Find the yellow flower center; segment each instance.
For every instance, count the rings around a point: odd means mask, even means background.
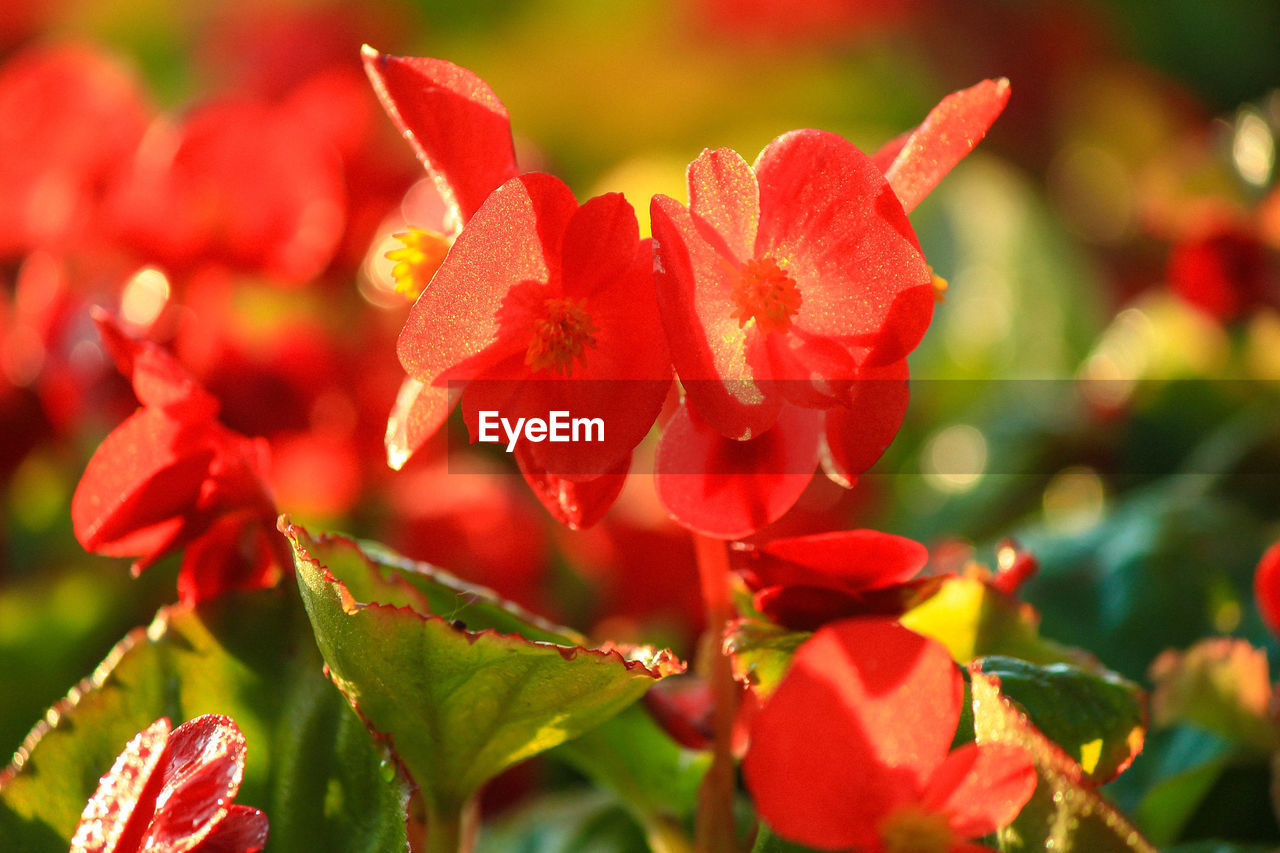
[[[545,300],[543,316],[533,322],[533,336],[525,357],[524,363],[536,372],[547,371],[567,376],[571,373],[575,361],[586,367],[586,350],[595,348],[597,328],[585,308],[585,300],[576,301],[565,298],[553,298]]]
[[[739,276],[734,284],[733,297],[736,306],[731,316],[739,321],[739,328],[745,327],[748,322],[754,320],[756,327],[763,332],[786,332],[791,326],[793,317],[800,310],[801,296],[795,281],[785,273],[785,261],[781,264],[770,255],[747,261],[739,271]]]
[[[387,259],[395,262],[392,272],[396,291],[410,301],[416,301],[439,268],[453,241],[445,235],[426,229],[410,228],[410,230],[392,235],[403,244],[401,248],[394,249],[384,253]]]
[[[917,807],[908,806],[893,812],[880,824],[879,831],[885,853],[947,853],[957,840],[944,814],[926,812]]]

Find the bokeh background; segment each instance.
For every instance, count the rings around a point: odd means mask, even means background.
[[[419,215],[421,170],[380,109],[360,70],[359,47],[446,58],[480,73],[508,106],[522,167],[560,174],[580,197],[623,190],[645,223],[650,194],[683,195],[684,166],[705,147],[732,146],[749,159],[778,133],[805,126],[838,131],[868,151],[915,125],[943,95],[991,76],[1011,79],[1012,101],[986,140],[911,216],[930,264],[951,286],[912,365],[913,404],[898,442],[852,492],[817,477],[797,507],[762,536],[869,525],[926,541],[938,570],[993,560],[995,542],[1012,535],[1040,557],[1040,574],[1023,589],[1052,638],[1089,649],[1115,670],[1142,682],[1159,651],[1214,634],[1240,635],[1276,654],[1252,602],[1251,571],[1280,530],[1280,207],[1274,154],[1280,127],[1280,3],[1237,0],[880,0],[652,0],[409,2],[5,0],[0,27],[0,752],[15,748],[46,707],[92,669],[122,634],[173,598],[173,558],[132,580],[124,560],[85,555],[71,532],[69,499],[93,449],[137,404],[99,346],[87,309],[96,303],[119,313],[132,330],[166,344],[221,400],[227,426],[270,442],[275,503],[301,522],[383,540],[601,637],[668,643],[687,653],[700,624],[689,537],[665,519],[643,475],[596,529],[570,533],[547,516],[500,453],[463,453],[443,439],[394,475],[383,464],[382,432],[400,377],[393,341],[409,307],[390,290],[389,236]],[[1214,744],[1159,730],[1113,795],[1130,810],[1160,775],[1179,773]],[[1275,837],[1269,808],[1244,807],[1228,785],[1233,838]],[[1182,836],[1222,834],[1209,799]]]

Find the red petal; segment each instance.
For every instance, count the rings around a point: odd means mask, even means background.
[[[823,465],[829,476],[846,487],[851,487],[858,477],[876,462],[896,437],[908,407],[907,362],[903,360],[878,368],[864,368],[860,379],[853,383],[848,404],[826,410],[824,428]]]
[[[755,166],[760,188],[761,216],[755,254],[770,254],[788,261],[787,274],[795,280],[803,301],[793,323],[811,334],[848,339],[853,344],[873,348],[873,364],[902,358],[918,343],[931,318],[934,299],[930,276],[909,221],[877,166],[865,155],[839,135],[815,130],[801,130],[782,135],[763,150]]]
[[[1256,602],[1264,622],[1274,635],[1280,636],[1280,542],[1269,548],[1264,554],[1257,567],[1254,578],[1254,589]]]
[[[169,853],[186,853],[196,848],[227,816],[242,779],[246,746],[244,737],[231,719],[218,715],[205,715],[185,723],[173,732],[169,739],[161,771],[163,787],[157,799],[157,810],[142,840],[141,849],[161,849]]]
[[[764,340],[771,375],[782,378],[776,384],[785,399],[794,405],[809,408],[826,408],[847,403],[854,377],[858,373],[856,360],[849,350],[832,339],[810,334],[797,326],[785,334],[771,334]]]
[[[722,148],[714,151],[707,149],[688,166],[687,175],[690,209],[700,224],[706,224],[703,236],[714,244],[723,241],[723,252],[740,263],[753,258],[759,218],[759,191],[754,173],[744,159],[732,149]]]
[[[944,647],[885,619],[854,619],[822,628],[797,651],[788,673],[754,721],[743,773],[761,816],[784,837],[826,850],[873,844],[880,821],[899,806],[917,798],[934,769],[945,759],[959,719],[963,692],[962,680]]]
[[[366,46],[363,51],[364,67],[384,108],[413,148],[420,161],[435,177],[441,194],[455,211],[459,228],[473,216],[491,192],[517,174],[515,156],[507,110],[486,83],[471,71],[440,59],[383,55]]]
[[[561,181],[548,175],[532,174],[513,179],[494,192],[456,241],[431,284],[414,305],[398,339],[397,350],[402,365],[412,377],[427,385],[433,383],[446,371],[500,342],[501,312],[515,284],[544,283],[553,278],[553,266],[567,223],[578,206],[571,193]]]
[[[807,485],[817,464],[819,413],[790,406],[783,407],[774,428],[759,437],[745,442],[728,439],[693,416],[683,402],[666,426],[659,444],[655,466],[656,486],[660,502],[679,524],[698,532],[721,539],[742,539],[779,518],[794,504]]]
[[[232,805],[225,817],[197,849],[197,853],[259,853],[268,841],[269,827],[267,816],[257,809],[240,805]]]
[[[272,586],[280,577],[282,567],[289,563],[277,546],[283,541],[276,533],[274,510],[263,517],[251,509],[223,515],[202,534],[187,544],[178,577],[179,600],[184,604],[193,606],[237,589],[257,589]]]
[[[515,454],[522,474],[537,498],[558,521],[575,530],[589,528],[600,520],[616,500],[625,483],[631,460],[629,455],[611,471],[589,480],[573,481],[551,474],[537,468],[535,463],[518,445]]]
[[[634,264],[639,243],[639,232],[634,210],[621,193],[609,193],[589,200],[575,211],[567,224],[561,249],[563,289],[564,295],[576,298],[590,297],[602,288],[618,288],[620,279],[629,275]],[[652,286],[629,295],[634,299],[653,304]],[[651,257],[646,257],[645,272],[651,270]]]
[[[997,80],[986,80],[970,88],[950,94],[940,102],[905,140],[896,140],[890,144],[898,149],[885,171],[885,175],[906,212],[910,212],[941,180],[947,173],[979,143],[1006,105],[1010,92],[1009,80],[1002,78]]]
[[[866,529],[834,532],[775,540],[759,547],[760,559],[750,565],[761,586],[800,584],[815,586],[829,586],[852,591],[884,586],[908,580],[916,575],[928,562],[928,550],[921,544],[908,538]]]
[[[105,346],[122,374],[131,381],[135,394],[142,405],[166,409],[171,415],[192,421],[211,420],[216,416],[219,407],[217,399],[202,388],[197,380],[165,349],[151,342],[136,339],[126,333],[115,316],[96,306],[91,313]]]
[[[966,744],[950,754],[934,772],[928,783],[922,804],[927,810],[947,814],[953,830],[962,838],[977,838],[993,832],[1011,822],[1030,798],[1037,784],[1036,773],[1030,754],[1024,748],[1007,744]]]
[[[155,770],[161,761],[171,725],[167,718],[161,718],[130,740],[107,773],[102,776],[95,792],[86,805],[71,841],[71,853],[126,853],[136,848],[141,826],[130,827],[129,823]],[[151,817],[149,809],[144,817]],[[154,806],[144,806],[144,811]]]
[[[768,367],[750,362],[747,332],[732,315],[736,307],[731,292],[737,272],[736,264],[713,246],[704,235],[710,229],[676,201],[660,194],[652,199],[651,214],[655,253],[655,279],[659,308],[675,368],[685,389],[689,403],[705,421],[727,438],[748,438],[762,434],[775,423],[782,401],[777,389],[757,380],[757,369]]]
[[[90,460],[72,498],[71,514],[76,537],[88,551],[115,556],[145,555],[173,538],[172,526],[193,511],[215,454],[206,429],[188,426],[155,409],[141,409],[110,433]]]
[[[439,428],[447,419],[461,394],[461,389],[428,385],[408,376],[402,384],[387,423],[384,440],[388,465],[398,471],[408,460]]]
[[[940,589],[944,581],[943,576],[927,576],[912,580],[864,590],[851,591],[825,586],[807,586],[801,585],[765,587],[753,596],[753,606],[775,623],[794,631],[814,631],[826,624],[842,619],[863,616],[899,616],[931,597]]]

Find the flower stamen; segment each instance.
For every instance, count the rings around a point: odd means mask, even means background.
[[[918,807],[908,806],[898,809],[886,817],[879,827],[884,853],[947,853],[955,843],[955,835],[945,814],[927,812]]]
[[[586,350],[595,348],[597,344],[596,334],[600,331],[586,311],[585,300],[576,301],[566,298],[551,298],[544,302],[544,315],[533,322],[533,336],[523,362],[535,372],[547,371],[566,376],[570,375],[575,362],[586,365]]]
[[[407,231],[394,234],[393,237],[401,242],[402,246],[386,252],[384,257],[396,263],[391,273],[395,283],[395,292],[402,295],[410,302],[416,301],[441,265],[453,241],[447,236],[431,230],[410,227]]]
[[[785,271],[785,260],[781,264],[768,254],[763,257],[747,261],[740,270],[733,289],[733,298],[736,306],[731,316],[739,321],[739,329],[754,319],[756,327],[763,332],[784,332],[790,329],[793,318],[800,308],[802,300],[795,281]]]

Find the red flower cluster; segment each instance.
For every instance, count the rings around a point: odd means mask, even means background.
[[[276,509],[264,483],[268,452],[265,442],[236,434],[217,421],[218,403],[168,352],[156,345],[128,337],[111,315],[101,312],[94,314],[103,339],[121,371],[129,380],[142,407],[107,436],[90,461],[73,497],[71,511],[75,534],[86,550],[110,556],[137,556],[133,569],[135,576],[166,554],[185,549],[178,580],[180,600],[194,604],[235,588],[271,586],[291,560],[287,545],[275,532]]]
[[[109,771],[102,776],[97,789],[86,806],[71,841],[71,853],[136,853],[140,851],[164,851],[168,853],[258,853],[268,841],[268,817],[256,808],[232,804],[243,778],[246,744],[243,735],[232,719],[217,715],[205,715],[189,721],[171,731],[170,719],[162,718],[130,740]]]
[[[678,522],[721,538],[739,538],[780,517],[797,500],[821,458],[846,485],[877,458],[897,431],[906,403],[906,357],[929,326],[935,285],[905,214],[979,141],[1008,98],[1008,83],[989,81],[943,100],[920,127],[870,158],[835,134],[812,130],[791,131],[768,145],[753,167],[729,149],[705,152],[689,166],[689,208],[663,195],[652,200],[653,245],[638,240],[633,210],[619,195],[602,196],[578,207],[563,184],[547,176],[508,177],[515,169],[506,110],[478,77],[440,60],[394,58],[366,51],[366,66],[384,105],[434,178],[461,231],[438,267],[419,240],[400,253],[402,272],[430,275],[407,290],[422,291],[400,336],[399,357],[409,376],[387,428],[388,457],[396,468],[441,425],[460,396],[472,441],[481,438],[480,411],[496,411],[513,421],[558,409],[604,420],[607,440],[596,445],[518,444],[517,461],[539,497],[560,519],[578,527],[594,522],[615,498],[634,448],[657,420],[672,366],[686,394],[662,435],[656,466],[660,499]]]
[[[797,651],[787,675],[754,720],[743,772],[761,817],[782,836],[822,850],[858,850],[869,853],[977,853],[990,848],[969,842],[1012,822],[1031,795],[1037,782],[1030,755],[1019,747],[1000,744],[968,744],[952,750],[964,693],[961,675],[942,645],[886,620],[854,618],[821,629]]]

